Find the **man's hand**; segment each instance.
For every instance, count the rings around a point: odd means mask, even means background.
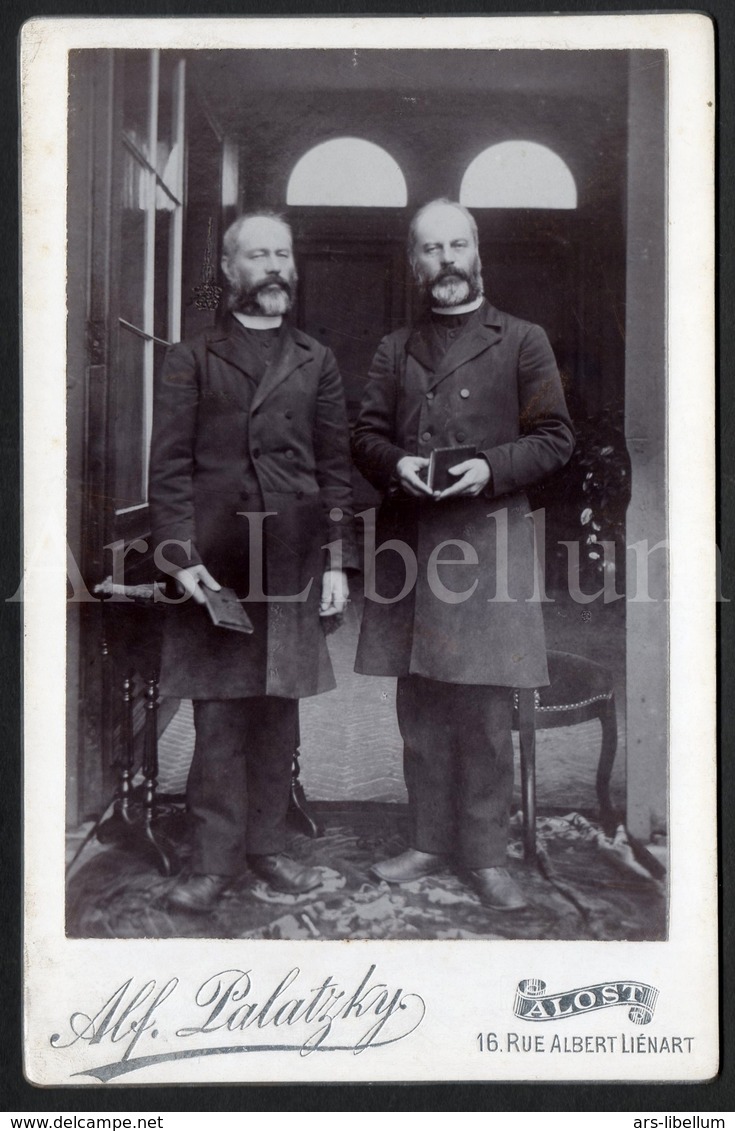
[[[346,574],[340,570],[328,570],[323,573],[319,616],[328,617],[343,614],[348,600],[349,588]]]
[[[187,568],[177,569],[173,575],[185,594],[192,597],[198,603],[203,604],[205,599],[201,589],[202,585],[217,592],[222,586],[213,578],[203,564],[198,564]]]
[[[403,489],[409,494],[415,497],[432,494],[425,481],[419,477],[419,471],[427,467],[429,463],[429,458],[408,455],[401,458],[396,467],[396,474]]]
[[[490,480],[490,466],[484,458],[473,458],[449,468],[449,474],[459,477],[457,481],[443,491],[434,493],[435,500],[440,501],[457,496],[466,496],[475,497],[486,487]]]

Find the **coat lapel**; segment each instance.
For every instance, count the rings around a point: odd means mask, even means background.
[[[417,325],[410,334],[406,344],[406,351],[417,360],[424,370],[434,371],[434,361],[430,341],[431,329],[429,324],[424,322]]]
[[[279,354],[274,363],[265,373],[255,393],[251,406],[251,413],[255,411],[271,393],[297,369],[314,357],[312,346],[308,338],[299,332],[287,327]]]
[[[236,322],[233,317],[232,324],[220,331],[209,333],[207,339],[208,349],[216,355],[248,376],[253,377],[248,365],[249,360],[247,350],[242,348],[242,342]]]
[[[292,372],[311,358],[312,351],[309,339],[298,331],[287,326],[280,351],[273,365],[266,371],[255,392],[250,407],[252,413]],[[218,333],[209,335],[207,348],[248,377],[253,377],[249,365],[248,351],[243,348],[237,324]]]
[[[459,336],[447,349],[439,365],[435,370],[431,362],[430,351],[425,344],[428,327],[420,334],[425,347],[425,353],[429,358],[428,365],[424,359],[424,355],[412,349],[409,342],[409,351],[432,373],[427,388],[432,389],[459,368],[484,352],[502,338],[502,316],[492,307],[486,304],[482,321],[477,323],[473,329]]]

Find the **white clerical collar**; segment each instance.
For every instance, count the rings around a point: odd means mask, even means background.
[[[432,313],[449,316],[458,315],[475,311],[481,306],[484,300],[483,295],[468,303],[448,308],[443,308],[431,307]]]
[[[282,315],[267,316],[265,315],[251,315],[236,311],[232,314],[245,328],[265,330],[278,328],[282,323],[283,319]]]

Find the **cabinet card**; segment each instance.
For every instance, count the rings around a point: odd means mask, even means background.
[[[714,632],[717,590],[714,530],[713,24],[701,14],[513,18],[35,19],[22,32],[24,511],[25,728],[25,1071],[35,1085],[360,1081],[704,1081],[718,1073],[718,1004]],[[175,606],[173,554],[152,534],[165,481],[168,502],[199,537],[237,538],[253,589],[265,556],[269,600],[249,604],[253,636],[210,625],[201,659],[199,622],[171,653],[170,624],[198,613]],[[217,785],[210,809],[241,813],[265,762],[251,754],[266,712],[297,698],[277,724],[300,754],[287,825],[289,864],[269,873],[267,840],[243,842],[251,864],[229,869],[190,855],[201,782]],[[425,500],[419,522],[436,532],[435,544],[411,542],[405,457],[474,444],[464,499]],[[493,687],[514,746],[513,816],[487,785],[483,694]],[[243,750],[227,771],[203,750],[208,702],[246,703],[237,717]],[[409,223],[421,205],[441,197],[468,209],[474,234],[435,242]],[[412,274],[459,310],[422,357],[401,326],[424,324]],[[238,326],[224,306],[237,272],[291,305],[284,324],[274,306]],[[241,265],[223,235],[238,214],[274,210],[256,249],[276,265]],[[256,374],[226,351],[247,326],[264,349],[288,349]],[[505,863],[472,846],[474,823],[495,824],[508,841]],[[168,372],[170,426],[191,438],[161,441],[153,388]],[[325,523],[319,571],[280,574]],[[356,467],[334,471],[348,444],[332,357],[341,373]],[[406,756],[411,805],[404,777],[404,740],[419,731],[437,758]],[[357,558],[347,561],[349,508],[333,493],[353,486]],[[375,613],[388,636],[357,644],[361,618]],[[409,659],[384,660],[395,625],[407,634]],[[395,451],[381,488],[366,451]],[[406,592],[382,588],[388,561],[399,564]],[[391,491],[400,498],[392,536],[382,526]],[[440,760],[451,787],[426,785]],[[172,662],[187,667],[189,684],[169,682]],[[307,637],[290,631],[313,602]],[[342,611],[341,566],[347,567],[351,600]],[[243,649],[260,650],[251,683]],[[412,699],[415,681],[442,686]],[[211,383],[197,401],[192,374]],[[199,555],[216,579],[221,559]],[[504,413],[518,417],[506,444]]]

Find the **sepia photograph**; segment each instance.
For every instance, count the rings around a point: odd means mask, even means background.
[[[426,20],[425,34],[395,34],[412,21],[362,20],[354,30],[325,20],[34,21],[24,29],[28,68],[24,248],[33,240],[34,200],[51,172],[64,201],[55,215],[54,315],[40,353],[63,339],[53,432],[31,419],[38,539],[28,539],[27,580],[47,538],[67,559],[44,599],[59,635],[31,655],[29,691],[53,669],[56,689],[47,716],[29,722],[25,780],[36,781],[54,737],[53,816],[35,798],[27,825],[30,882],[54,887],[41,921],[29,886],[29,936],[57,940],[63,970],[45,1032],[36,992],[28,997],[30,1075],[38,1082],[163,1082],[194,1071],[198,1080],[256,1079],[265,1062],[290,1078],[341,1079],[355,1067],[304,1053],[348,1048],[372,1078],[431,1078],[437,1054],[406,1049],[437,1022],[456,1036],[448,1078],[621,1078],[704,1078],[717,1060],[713,707],[714,544],[706,543],[713,490],[705,399],[696,415],[677,391],[671,320],[676,284],[702,273],[697,308],[712,312],[707,242],[699,264],[676,250],[672,225],[699,190],[706,228],[711,140],[680,120],[706,171],[693,189],[672,139],[672,81],[691,33],[702,100],[711,92],[711,24],[703,17],[672,16],[649,29],[639,18],[511,20]],[[676,907],[693,874],[701,880],[700,980],[713,1006],[695,1027],[663,973],[692,947]],[[52,164],[32,110],[46,80],[66,118],[64,146]],[[700,727],[696,795],[681,772],[679,726]],[[440,960],[461,1004],[442,1021],[427,989]],[[682,488],[676,457],[687,429],[702,437],[702,462]],[[694,662],[701,675],[701,703],[682,721],[679,677]],[[502,1019],[478,1023],[473,996],[503,986]],[[697,836],[674,820],[689,798],[703,816]],[[525,1027],[547,1033],[521,1065]],[[52,78],[37,64],[57,30]],[[701,387],[712,389],[704,318]],[[26,296],[44,258],[30,251]],[[35,954],[28,982],[52,976]],[[265,1058],[237,1056],[266,1038]],[[29,622],[44,614],[25,594]]]

